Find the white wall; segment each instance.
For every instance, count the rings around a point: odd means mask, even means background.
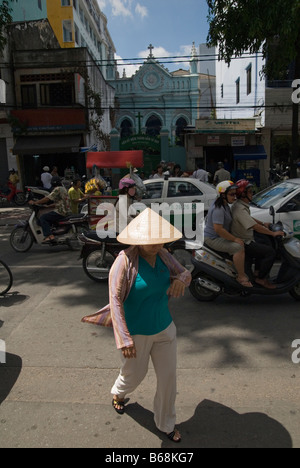
[[[261,78],[260,73],[264,64],[263,60],[260,53],[251,55],[246,53],[240,58],[233,58],[229,67],[224,61],[217,61],[216,66],[216,83],[217,105],[217,117],[220,119],[243,118],[251,118],[257,115],[261,115],[261,125],[264,126],[265,122],[265,78]],[[252,80],[251,93],[247,96],[247,68],[251,65],[252,75]],[[236,94],[236,81],[240,78],[240,101],[237,105]],[[222,85],[223,87],[223,98],[222,95]]]

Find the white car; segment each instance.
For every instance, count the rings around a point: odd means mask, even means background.
[[[178,204],[183,208],[185,203],[190,203],[194,204],[199,203],[204,203],[204,212],[208,212],[211,205],[216,199],[216,191],[215,187],[211,185],[192,178],[167,178],[163,179],[153,179],[144,181],[147,193],[141,202],[148,206],[152,203],[168,203],[169,205]]]
[[[277,184],[268,188],[254,196],[251,208],[251,214],[254,218],[264,222],[273,222],[272,216],[271,216],[269,211],[271,206],[273,206],[275,210],[275,220],[276,222],[280,221],[288,226],[291,232],[293,232],[296,237],[300,238],[300,179],[291,179]]]

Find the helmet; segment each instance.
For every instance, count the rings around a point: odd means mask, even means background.
[[[53,176],[55,177],[52,177],[51,182],[52,187],[57,187],[62,186],[61,178],[57,176]]]
[[[227,194],[229,190],[236,189],[237,189],[237,186],[231,181],[224,181],[220,183],[219,183],[216,188],[217,194],[219,196],[221,196],[221,194]]]
[[[241,179],[243,180],[239,180],[236,184],[237,188],[237,197],[240,198],[245,191],[250,188],[253,187],[253,184],[245,179]]]
[[[123,178],[119,183],[119,188],[120,190],[124,188],[131,188],[136,186],[136,182],[134,180],[127,178]]]

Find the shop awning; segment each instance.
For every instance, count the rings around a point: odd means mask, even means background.
[[[13,149],[13,154],[18,155],[37,155],[59,153],[80,153],[81,141],[82,135],[50,135],[48,136],[41,136],[19,137]]]
[[[138,151],[123,151],[101,152],[91,152],[87,153],[87,168],[93,168],[95,165],[99,168],[130,168],[130,166],[138,168],[143,167],[143,151],[136,150]]]
[[[267,154],[263,145],[256,145],[258,146],[253,146],[235,147],[231,148],[233,149],[234,158],[236,161],[251,160],[266,160],[267,158]]]

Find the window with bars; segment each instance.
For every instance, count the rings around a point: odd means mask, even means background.
[[[21,87],[21,91],[22,107],[25,108],[36,108],[37,106],[37,96],[36,85],[22,85]]]
[[[40,88],[41,106],[70,106],[74,104],[74,86],[70,83],[50,83],[48,84],[41,84]]]

